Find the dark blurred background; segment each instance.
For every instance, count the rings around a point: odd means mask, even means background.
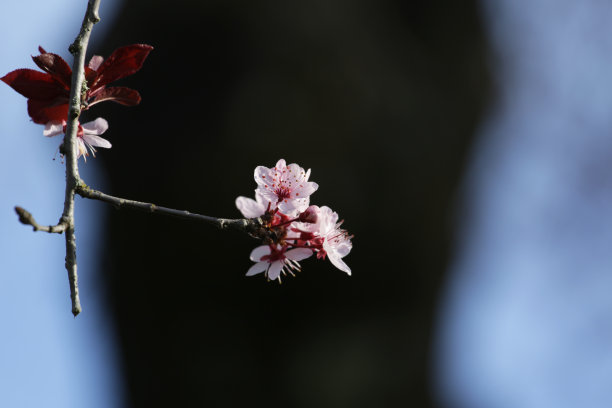
[[[345,220],[344,227],[355,235],[353,252],[345,259],[354,272],[350,278],[327,262],[303,261],[303,273],[280,284],[243,276],[251,264],[247,256],[258,242],[236,232],[219,232],[212,227],[135,212],[109,210],[108,238],[100,270],[108,285],[108,298],[117,327],[130,407],[213,406],[360,407],[432,406],[430,360],[434,316],[449,255],[456,192],[474,131],[481,117],[489,86],[485,62],[487,50],[475,1],[321,0],[309,1],[125,1],[109,36],[91,47],[106,57],[118,46],[142,42],[155,46],[141,71],[120,84],[140,90],[142,105],[129,109],[109,103],[99,107],[94,115],[112,118],[109,136],[114,148],[98,157],[109,176],[107,193],[219,217],[239,217],[233,201],[238,195],[254,196],[253,170],[257,165],[272,166],[280,157],[312,170],[311,180],[320,184],[310,203],[330,206]]]

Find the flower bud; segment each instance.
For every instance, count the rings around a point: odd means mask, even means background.
[[[319,208],[315,205],[311,205],[303,212],[299,215],[298,219],[300,222],[311,223],[316,223],[318,218],[318,214]]]

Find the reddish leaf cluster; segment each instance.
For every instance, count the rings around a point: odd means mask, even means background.
[[[43,72],[30,69],[18,69],[9,73],[0,79],[19,93],[28,99],[28,113],[34,122],[40,124],[46,124],[52,121],[61,121],[67,119],[72,70],[63,58],[58,55],[46,52],[43,48],[39,47],[40,55],[31,57],[35,63]],[[135,73],[141,68],[144,61],[153,47],[143,44],[135,44],[116,49],[106,60],[99,56],[93,56],[88,65],[84,67],[87,89],[82,99],[82,109],[85,109],[100,102],[111,100],[127,106],[133,106],[139,104],[141,98],[138,92],[126,87],[106,87],[107,84]]]

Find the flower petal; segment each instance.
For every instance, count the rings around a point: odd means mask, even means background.
[[[270,169],[267,168],[263,166],[257,166],[254,172],[254,178],[256,182],[258,185],[263,187],[271,184],[271,182]]]
[[[267,275],[270,280],[274,280],[278,278],[279,278],[281,270],[282,270],[284,265],[282,261],[276,261],[271,264],[269,269]]]
[[[250,259],[255,262],[259,262],[263,256],[269,255],[271,251],[269,246],[268,245],[265,245],[257,247],[251,252],[250,257]]]
[[[300,261],[309,257],[313,255],[313,251],[311,249],[305,248],[296,248],[288,251],[284,254],[286,258],[296,261]]]
[[[111,143],[107,140],[96,135],[89,134],[85,132],[82,138],[88,145],[93,147],[110,148],[112,147]]]
[[[328,258],[334,266],[341,270],[342,271],[346,272],[350,277],[351,274],[351,270],[345,262],[339,257],[332,253],[328,253]]]
[[[107,121],[103,118],[98,117],[96,120],[82,124],[81,126],[83,129],[85,134],[96,135],[101,135],[107,130],[109,126]]]
[[[318,184],[314,182],[304,182],[299,186],[295,188],[295,193],[299,193],[299,197],[308,197],[318,189]]]
[[[104,59],[102,56],[94,55],[90,60],[87,66],[90,70],[97,71],[102,63],[103,63]]]
[[[47,137],[51,137],[59,135],[64,133],[63,126],[64,128],[64,122],[62,121],[50,121],[45,124],[45,127],[43,131],[43,136]]]
[[[336,253],[342,258],[349,254],[352,248],[352,243],[347,240],[342,242],[335,247],[335,253]]]
[[[263,272],[268,268],[269,264],[268,262],[258,262],[250,267],[246,274],[246,276],[250,276]]]
[[[280,170],[286,167],[286,161],[283,159],[279,159],[276,164],[275,167]]]
[[[240,196],[235,201],[237,207],[245,218],[255,218],[260,216],[264,214],[266,209],[262,204],[252,199],[246,197]]]
[[[292,217],[296,217],[300,212],[305,211],[309,204],[309,199],[287,199],[278,203],[278,207],[281,212],[286,215]]]

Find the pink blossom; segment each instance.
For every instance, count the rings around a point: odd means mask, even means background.
[[[338,214],[326,206],[322,206],[318,215],[318,235],[324,239],[323,244],[323,249],[325,253],[334,266],[351,276],[351,270],[342,259],[351,251],[352,247],[351,238],[346,231],[340,228],[342,222],[338,222]]]
[[[289,273],[293,275],[293,271],[300,271],[300,266],[298,261],[308,258],[313,254],[313,250],[306,248],[298,248],[287,250],[287,246],[275,245],[264,245],[256,248],[250,253],[250,259],[256,263],[247,271],[246,275],[251,276],[263,272],[269,280],[273,280],[277,279],[281,282],[281,274]]]
[[[298,261],[308,258],[314,254],[320,259],[329,258],[333,265],[350,275],[351,270],[342,259],[352,250],[351,236],[339,226],[343,223],[338,221],[338,214],[325,206],[309,205],[311,194],[319,188],[316,183],[308,181],[310,170],[306,171],[296,164],[286,165],[285,160],[280,159],[273,168],[258,166],[255,170],[254,176],[258,186],[255,192],[255,200],[243,196],[236,198],[236,205],[245,218],[259,218],[251,235],[260,239],[265,244],[254,249],[249,257],[255,264],[247,271],[247,277],[264,272],[268,280],[281,280],[281,275],[301,270]]]
[[[254,176],[255,180],[258,185],[257,191],[267,200],[278,207],[279,210],[286,215],[293,216],[305,210],[309,204],[309,196],[318,189],[317,183],[308,181],[310,174],[310,168],[307,172],[301,167],[294,163],[287,166],[284,159],[280,159],[273,168],[267,168],[263,166],[259,166],[255,169]]]
[[[308,207],[316,214],[316,223],[312,224],[304,223],[295,223],[292,229],[291,238],[295,237],[305,245],[307,245],[317,251],[317,258],[323,258],[328,257],[334,266],[350,275],[351,270],[342,259],[351,251],[352,247],[351,238],[346,231],[340,228],[342,222],[338,222],[338,214],[326,206],[319,207],[313,206]]]
[[[111,143],[107,140],[98,136],[105,132],[108,128],[108,124],[106,120],[102,118],[98,118],[94,121],[78,125],[77,138],[77,145],[78,157],[82,156],[86,159],[89,154],[88,149],[95,158],[95,147],[110,148],[112,147]],[[65,134],[66,126],[66,120],[60,121],[52,121],[47,123],[43,131],[43,135],[47,137],[53,137],[61,134]]]

